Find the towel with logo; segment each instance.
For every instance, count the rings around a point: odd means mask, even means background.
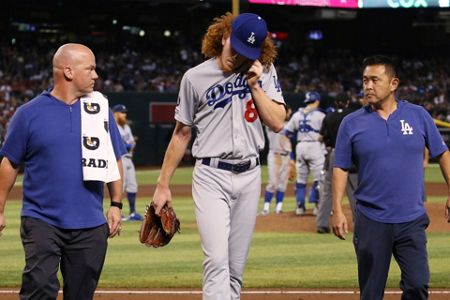
[[[109,132],[109,104],[107,98],[100,92],[94,91],[80,99],[81,110],[81,131],[83,181],[101,181],[106,183],[119,180],[120,176],[115,154]]]

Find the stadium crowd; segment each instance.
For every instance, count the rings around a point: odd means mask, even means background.
[[[96,90],[107,92],[136,91],[176,92],[183,73],[189,68],[201,62],[203,58],[200,52],[180,43],[170,50],[162,46],[154,45],[155,51],[143,48],[125,47],[121,49],[110,47],[94,48],[97,61],[97,71],[100,77],[96,84]],[[308,54],[281,48],[276,63],[283,92],[304,93],[311,90],[316,90],[329,97],[335,97],[339,92],[348,91],[355,99],[362,86],[359,67],[364,56],[356,55],[348,50],[334,50],[319,54]],[[7,124],[17,107],[52,85],[51,71],[47,65],[55,48],[50,46],[24,47],[2,45],[0,49],[0,145],[2,144],[6,131]],[[450,56],[431,56],[423,58],[399,58],[402,81],[398,93],[398,97],[424,106],[434,118],[450,122]]]

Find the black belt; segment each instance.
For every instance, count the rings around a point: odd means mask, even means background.
[[[289,152],[285,153],[279,152],[274,152],[274,154],[278,155],[285,156],[289,155]]]
[[[236,173],[242,173],[249,170],[252,164],[250,159],[242,163],[234,164],[218,160],[217,168],[224,170],[230,171]],[[211,166],[211,158],[203,158],[202,160],[202,164],[209,166]],[[257,166],[260,164],[259,159],[257,156],[255,166]]]
[[[311,142],[320,142],[317,140],[301,140],[303,141],[298,141],[298,143]]]

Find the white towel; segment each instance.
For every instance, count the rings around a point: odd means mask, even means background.
[[[107,183],[121,179],[116,159],[109,132],[109,104],[107,99],[99,92],[95,91],[80,99],[81,111],[81,137],[82,157],[83,181],[101,181]]]

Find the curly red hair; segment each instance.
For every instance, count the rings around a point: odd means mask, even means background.
[[[202,42],[202,52],[207,58],[211,58],[220,56],[222,52],[222,37],[229,37],[231,33],[231,24],[235,17],[229,12],[228,12],[223,15],[219,17],[214,18],[213,23],[208,27],[207,31],[204,36]],[[271,65],[275,59],[277,54],[275,46],[270,36],[268,34],[262,45],[262,52],[259,60],[263,66],[267,67]]]

